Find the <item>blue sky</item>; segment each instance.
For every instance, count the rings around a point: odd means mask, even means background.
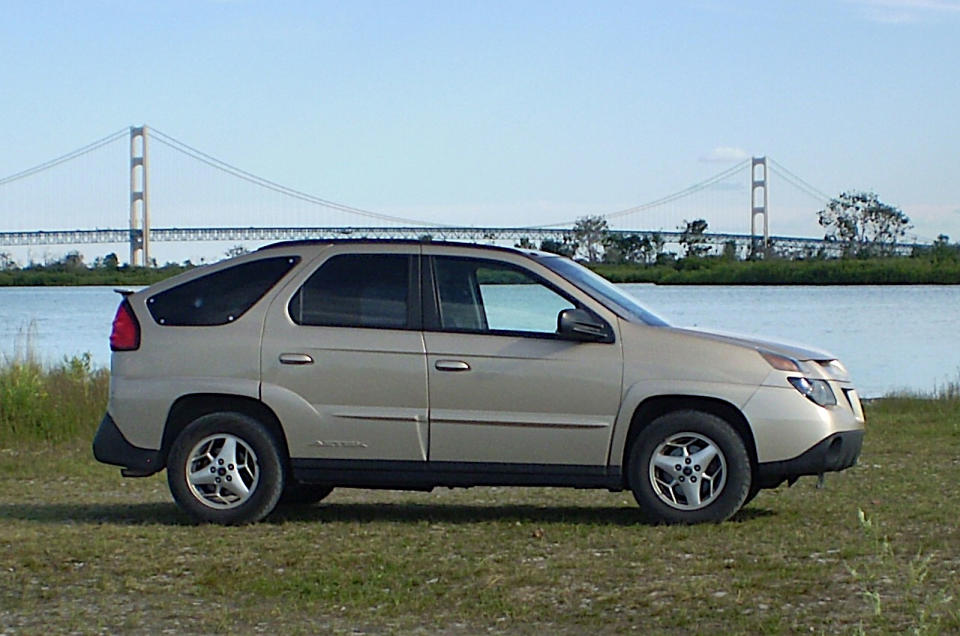
[[[813,0],[806,2],[323,2],[191,1],[149,2],[0,0],[0,177],[15,173],[132,124],[145,123],[244,169],[325,198],[381,212],[454,224],[533,224],[622,209],[675,192],[752,155],[766,154],[829,195],[848,189],[873,190],[913,218],[916,234],[930,239],[942,232],[960,240],[960,0]],[[773,233],[811,235],[811,211],[786,214],[770,209]],[[71,226],[57,213],[42,216],[41,225]]]

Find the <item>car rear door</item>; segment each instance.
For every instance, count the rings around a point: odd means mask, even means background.
[[[262,341],[262,400],[276,413],[285,430],[291,458],[378,460],[426,460],[428,451],[428,431],[425,353],[420,326],[419,275],[419,244],[352,245],[331,246],[297,278],[291,280],[270,306]]]

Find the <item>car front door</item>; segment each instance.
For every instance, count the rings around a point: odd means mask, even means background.
[[[329,247],[312,270],[292,281],[275,299],[268,313],[262,344],[262,400],[276,413],[284,427],[291,459],[427,460],[428,434],[425,354],[419,322],[419,245],[365,246],[364,253],[355,253],[345,246]]]
[[[611,342],[581,342],[561,337],[557,332],[558,312],[571,307],[585,307],[583,300],[557,282],[548,282],[549,273],[536,271],[526,258],[504,254],[503,258],[469,255],[470,251],[424,246],[425,266],[424,318],[430,410],[430,461],[597,466],[606,464],[612,428],[620,403],[622,371],[621,348],[609,319]]]

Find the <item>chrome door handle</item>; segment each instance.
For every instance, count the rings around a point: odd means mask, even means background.
[[[299,353],[283,353],[279,355],[279,360],[281,364],[294,365],[304,365],[313,364],[314,360],[310,355]]]
[[[471,368],[469,364],[463,361],[453,360],[437,360],[435,364],[435,368],[440,371],[451,371],[455,372],[462,371],[469,371]]]

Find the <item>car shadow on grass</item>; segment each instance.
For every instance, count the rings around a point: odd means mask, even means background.
[[[266,519],[266,523],[315,522],[330,523],[349,522],[433,523],[466,524],[493,522],[524,522],[544,524],[585,524],[605,526],[638,526],[647,525],[634,506],[542,506],[514,504],[469,505],[400,503],[334,503],[308,506],[280,506]],[[136,504],[0,504],[0,520],[9,519],[49,524],[84,524],[189,526],[196,524],[172,503],[157,502]],[[773,511],[764,508],[750,507],[738,512],[730,522],[746,522],[775,515]]]
[[[628,506],[543,506],[516,504],[473,505],[397,503],[378,504],[374,503],[332,503],[310,506],[284,506],[277,509],[266,521],[272,523],[313,521],[324,522],[364,522],[431,523],[466,524],[491,522],[570,523],[609,526],[649,525],[642,517],[636,507]],[[751,507],[740,511],[730,520],[734,522],[745,522],[774,515],[773,511],[762,508]]]
[[[133,504],[46,504],[40,503],[18,504],[0,504],[0,520],[9,519],[54,524],[101,524],[124,525],[191,525],[190,519],[178,510],[173,503],[156,502]]]

